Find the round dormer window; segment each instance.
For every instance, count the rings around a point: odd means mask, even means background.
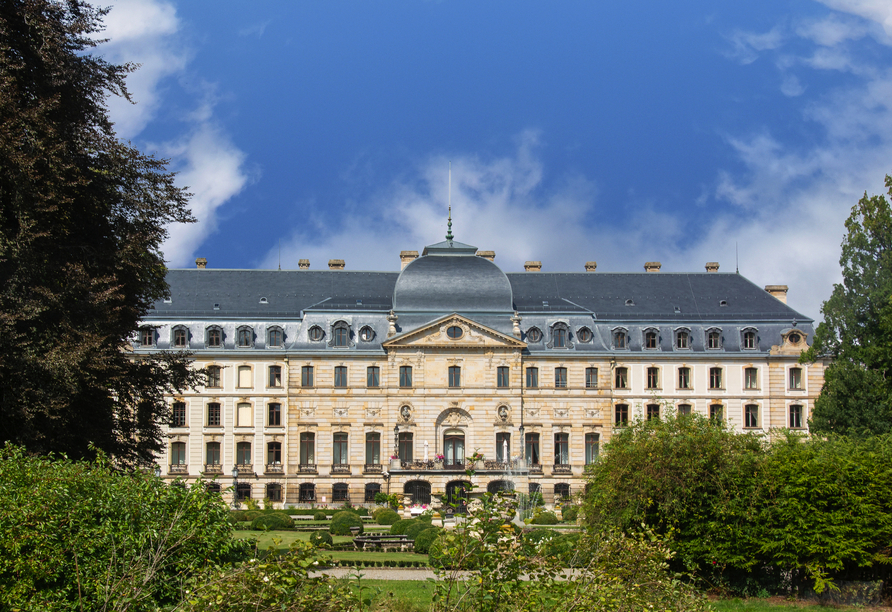
[[[797,333],[793,333],[788,336],[788,338],[789,342],[793,344],[798,344],[801,340],[801,336]]]
[[[539,342],[542,337],[541,331],[537,328],[530,328],[527,333],[527,339],[531,342]]]
[[[367,326],[361,329],[359,334],[360,338],[363,342],[368,342],[372,341],[375,335],[373,330]]]
[[[309,331],[309,337],[311,341],[321,341],[324,337],[324,332],[322,328],[318,326],[312,326]]]
[[[447,330],[447,336],[451,339],[457,339],[462,337],[464,331],[460,327],[456,326],[450,326]]]

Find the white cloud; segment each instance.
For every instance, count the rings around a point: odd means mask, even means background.
[[[741,31],[736,31],[727,37],[733,48],[726,55],[744,64],[749,64],[757,60],[761,52],[779,48],[783,44],[785,36],[780,27],[776,27],[765,33],[756,33]]]
[[[892,4],[887,0],[817,0],[832,9],[856,15],[868,20],[875,22],[882,26],[887,36],[892,37]]]
[[[781,86],[781,92],[788,97],[794,97],[802,95],[806,89],[800,82],[796,75],[790,74],[785,74]]]

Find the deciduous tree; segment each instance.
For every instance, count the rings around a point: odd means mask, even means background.
[[[109,95],[128,96],[124,79],[132,67],[111,64],[92,54],[105,12],[78,0],[6,0],[0,4],[0,439],[22,444],[32,452],[62,451],[74,458],[90,455],[90,442],[125,464],[149,460],[160,445],[159,421],[167,417],[164,394],[198,382],[197,374],[188,369],[186,355],[165,355],[143,360],[132,360],[126,343],[153,302],[166,294],[165,267],[160,248],[169,223],[193,221],[186,204],[188,194],[175,185],[164,161],[144,154],[116,137],[104,103]]]

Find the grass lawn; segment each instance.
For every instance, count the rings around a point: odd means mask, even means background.
[[[287,550],[292,542],[299,540],[308,542],[312,532],[280,531],[239,531],[235,533],[236,537],[243,539],[255,539],[259,550],[265,550],[270,546],[274,545],[281,550]],[[333,536],[333,541],[335,544],[352,542],[352,536]]]
[[[408,552],[374,552],[352,551],[323,551],[322,554],[335,560],[345,560],[349,561],[354,560],[377,561],[411,561],[427,563],[428,559],[428,555],[419,554]]]

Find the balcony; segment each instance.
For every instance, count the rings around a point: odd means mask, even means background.
[[[204,464],[204,474],[218,474],[222,475],[223,472],[221,464]]]
[[[298,464],[297,474],[318,474],[317,465],[315,464]]]
[[[543,474],[543,466],[540,464],[529,464],[528,468],[530,474],[539,474],[539,475]]]
[[[345,463],[339,464],[332,464],[330,472],[332,474],[351,474],[351,470],[350,465]]]
[[[368,474],[379,473],[383,473],[383,464],[364,464],[363,472]]]
[[[239,464],[235,467],[237,467],[239,476],[254,476],[253,464]]]
[[[572,466],[569,464],[554,464],[552,472],[554,474],[565,474],[569,475],[572,474]]]
[[[285,473],[284,466],[280,463],[274,463],[272,464],[266,464],[265,469],[265,474],[276,474],[280,475]]]
[[[168,474],[187,475],[188,473],[188,466],[185,464],[171,464],[169,467]]]

